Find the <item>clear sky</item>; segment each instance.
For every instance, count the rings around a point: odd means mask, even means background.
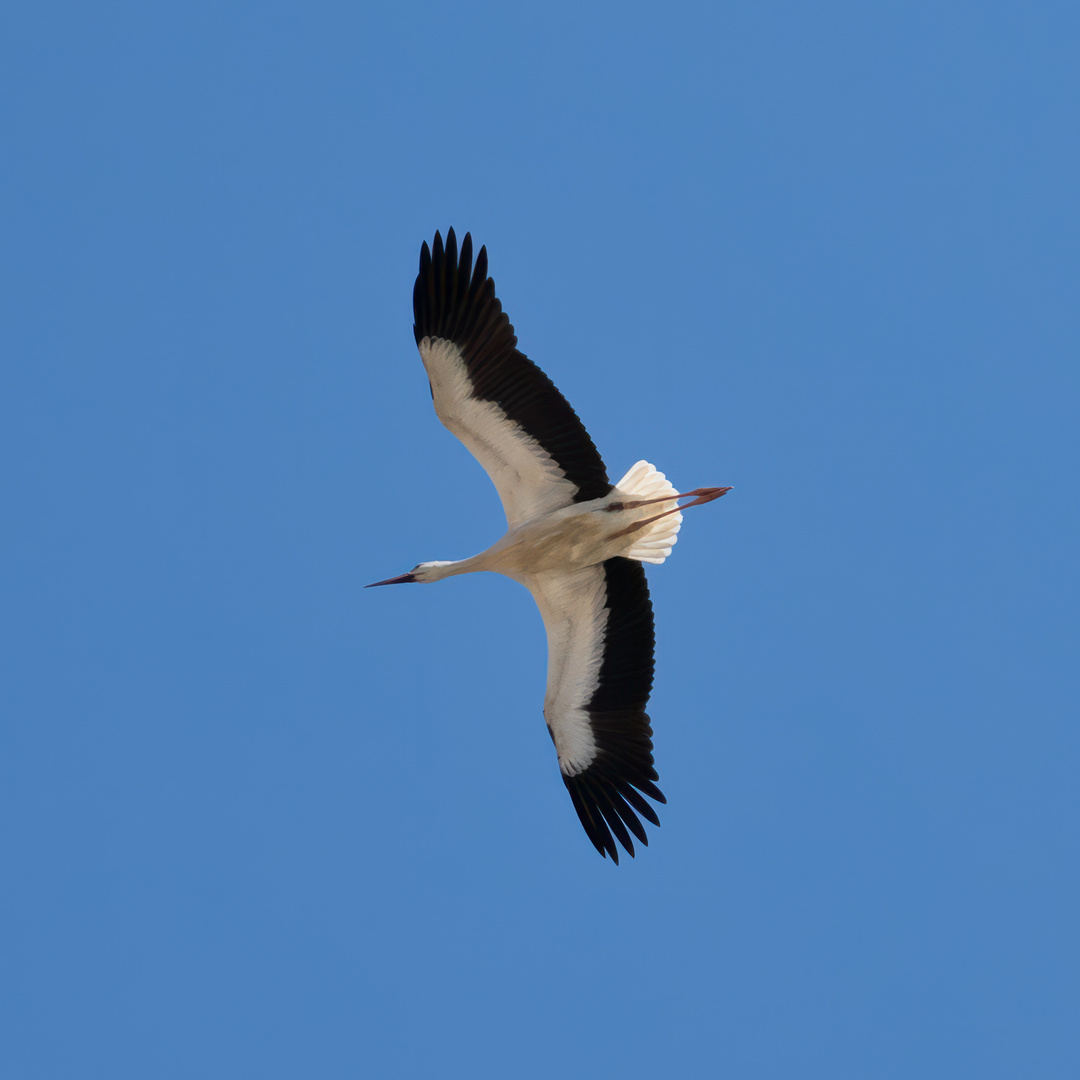
[[[1,16],[0,356],[0,1073],[13,1080],[353,1077],[634,1078],[1070,1078],[1080,1075],[1077,490],[1080,12],[1075,3],[309,3],[12,3]],[[590,847],[565,793],[542,719],[545,636],[528,592],[493,574],[365,593],[363,584],[487,547],[505,524],[487,476],[436,419],[412,336],[411,291],[421,242],[451,225],[485,245],[523,351],[546,370],[583,417],[615,478],[644,456],[684,487],[734,484],[724,500],[690,512],[672,559],[649,572],[657,618],[656,757],[668,804],[648,849],[616,868]]]

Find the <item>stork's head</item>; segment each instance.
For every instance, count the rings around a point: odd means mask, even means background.
[[[402,575],[371,584],[365,587],[404,583],[427,583],[439,580],[447,576],[446,568],[455,564],[451,561],[433,561],[419,564],[411,571]]]

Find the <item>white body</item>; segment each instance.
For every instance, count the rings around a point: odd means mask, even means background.
[[[424,562],[407,574],[377,584],[427,582],[484,569],[503,574],[525,585],[534,597],[548,634],[548,677],[543,712],[557,752],[562,777],[583,827],[597,850],[618,862],[618,843],[633,856],[631,835],[648,843],[640,818],[660,824],[647,798],[663,804],[652,754],[652,730],[646,710],[653,674],[653,617],[642,563],[661,564],[670,554],[682,521],[676,489],[649,463],[639,460],[615,486],[611,485],[602,459],[577,415],[543,372],[516,349],[517,339],[487,274],[487,252],[482,247],[473,265],[471,236],[465,235],[459,258],[456,238],[450,229],[445,248],[438,232],[431,250],[424,243],[413,294],[414,336],[427,373],[437,416],[485,468],[497,490],[507,518],[507,533],[483,553],[457,562]],[[728,489],[692,490],[696,504],[716,498]]]

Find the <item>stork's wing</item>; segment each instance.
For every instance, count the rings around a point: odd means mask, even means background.
[[[459,259],[454,231],[449,229],[445,248],[437,231],[431,253],[424,242],[414,292],[415,338],[429,377],[436,411],[443,424],[465,444],[494,482],[511,526],[546,512],[606,495],[611,489],[602,460],[579,418],[548,377],[516,348],[514,329],[495,295],[494,281],[487,277],[487,251],[482,246],[473,268],[471,235],[465,234]]]
[[[563,779],[585,831],[599,852],[619,861],[613,835],[633,857],[634,853],[630,832],[647,846],[647,837],[638,815],[659,826],[657,815],[641,793],[660,803],[667,802],[656,783],[649,718],[645,711],[652,683],[654,637],[652,611],[643,566],[635,560],[619,557],[582,570],[537,574],[526,581],[540,609],[548,635],[549,659],[544,715],[557,751]]]

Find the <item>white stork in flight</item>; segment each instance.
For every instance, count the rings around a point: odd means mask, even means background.
[[[421,563],[410,572],[373,585],[437,581],[450,576],[482,570],[502,573],[529,588],[546,626],[549,656],[544,716],[558,756],[562,778],[585,831],[598,851],[618,862],[617,839],[631,856],[635,855],[630,833],[647,846],[647,835],[638,815],[659,826],[657,815],[644,796],[665,804],[655,771],[647,703],[652,684],[654,636],[652,610],[642,562],[661,564],[670,553],[682,520],[677,499],[693,497],[682,509],[718,498],[731,488],[699,488],[681,495],[652,464],[639,460],[617,484],[610,484],[603,461],[577,415],[549,378],[516,347],[517,339],[488,275],[486,248],[481,248],[473,266],[471,236],[466,234],[459,254],[454,230],[448,230],[445,248],[437,231],[431,251],[424,242],[413,296],[416,342],[429,378],[436,414],[485,469],[498,491],[508,522],[508,532],[488,550],[465,560]]]

